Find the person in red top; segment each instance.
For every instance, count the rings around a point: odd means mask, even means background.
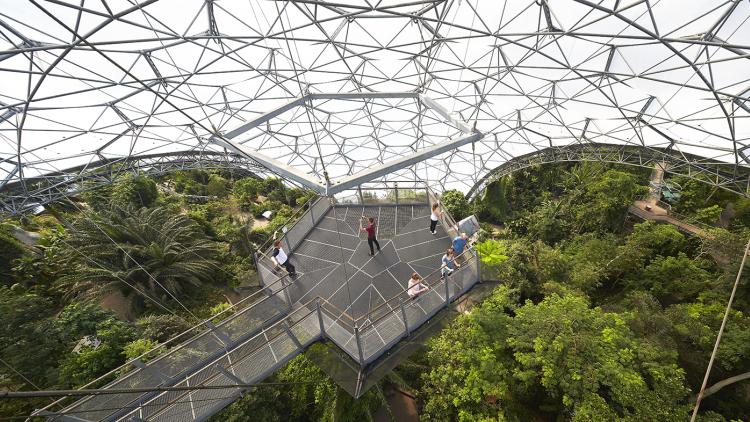
[[[373,243],[377,248],[378,252],[382,251],[381,250],[379,243],[376,238],[376,227],[375,222],[373,217],[368,218],[369,224],[365,227],[360,230],[367,232],[368,238],[368,243],[370,250],[370,256],[374,256],[374,252]]]

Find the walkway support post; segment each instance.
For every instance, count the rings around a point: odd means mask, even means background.
[[[364,361],[363,352],[361,341],[360,330],[357,324],[355,323],[354,329],[355,339],[358,351],[359,361],[360,365],[364,365]]]

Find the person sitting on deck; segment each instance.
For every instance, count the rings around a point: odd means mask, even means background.
[[[274,248],[272,253],[271,260],[275,263],[276,267],[283,266],[289,274],[290,276],[295,277],[296,273],[295,267],[290,262],[287,255],[283,249],[281,244],[281,240],[275,240],[274,243]]]
[[[452,272],[461,266],[455,262],[455,253],[453,248],[448,248],[442,258],[441,273],[443,278],[453,273]]]
[[[452,247],[455,253],[455,259],[462,254],[467,244],[467,237],[466,233],[462,232],[462,233],[454,238],[452,242]]]
[[[410,298],[416,298],[420,294],[428,290],[429,290],[429,286],[421,282],[421,278],[415,271],[411,276],[408,282],[408,287],[407,292]]]
[[[379,243],[376,238],[376,228],[375,221],[373,217],[369,217],[368,224],[365,228],[361,228],[361,231],[367,231],[368,239],[367,239],[370,250],[369,256],[374,256],[374,252],[373,243],[377,248],[378,252],[382,251],[381,250]],[[365,217],[363,214],[362,218],[364,219]]]

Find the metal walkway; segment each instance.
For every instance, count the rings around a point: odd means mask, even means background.
[[[479,279],[479,263],[472,249],[465,253],[463,266],[445,279],[440,279],[437,252],[450,245],[449,238],[455,234],[455,223],[446,212],[440,222],[441,234],[432,236],[425,226],[424,212],[437,198],[426,188],[425,195],[393,205],[388,203],[332,205],[328,198],[317,198],[282,237],[301,276],[293,280],[285,274],[275,274],[262,253],[256,257],[264,288],[234,306],[234,313],[216,325],[207,321],[183,334],[177,339],[86,386],[116,389],[162,387],[218,386],[238,385],[234,387],[160,392],[92,395],[68,405],[62,400],[36,413],[57,421],[158,421],[205,420],[238,398],[247,387],[264,379],[316,341],[328,340],[347,355],[356,366],[365,367],[375,361],[397,343],[472,287]],[[365,258],[367,251],[360,251],[362,240],[355,241],[356,226],[351,228],[349,249],[335,251],[342,259],[334,261],[333,244],[325,243],[327,226],[361,218],[362,210],[379,213],[382,262]],[[431,289],[411,300],[406,293],[405,277],[394,275],[404,271],[420,273]],[[352,300],[339,293],[344,284],[350,285]]]

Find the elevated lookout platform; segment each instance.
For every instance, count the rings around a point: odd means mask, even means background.
[[[363,371],[395,345],[468,290],[479,280],[479,265],[474,250],[464,252],[462,267],[444,280],[439,277],[440,258],[456,233],[454,220],[445,212],[434,235],[429,232],[430,204],[438,200],[427,187],[406,189],[379,188],[369,193],[362,189],[333,198],[315,198],[296,216],[296,222],[288,227],[281,240],[299,276],[291,278],[282,270],[275,269],[268,255],[270,248],[265,246],[255,257],[263,288],[222,315],[227,318],[216,324],[207,321],[183,334],[171,344],[165,344],[87,386],[111,389],[156,388],[156,391],[90,396],[51,414],[52,405],[38,412],[53,420],[162,421],[204,420],[234,401],[251,385],[261,381],[316,341],[327,341],[347,357],[347,363]],[[381,252],[370,258],[365,233],[359,232],[362,214],[376,218]],[[431,288],[413,300],[405,291],[412,272],[418,272]],[[362,381],[343,387],[356,396],[363,394]],[[75,419],[61,418],[55,414],[75,415]],[[162,387],[181,387],[168,391],[157,391]],[[65,402],[57,401],[58,410]]]

